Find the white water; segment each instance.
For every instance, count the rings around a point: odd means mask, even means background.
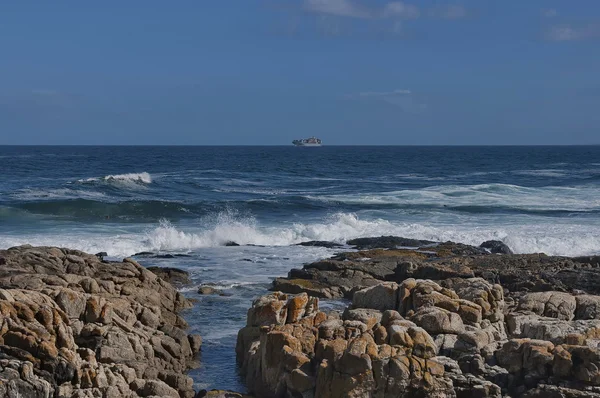
[[[153,182],[152,178],[150,174],[146,172],[142,172],[140,173],[131,173],[121,174],[109,175],[102,177],[93,177],[77,180],[81,183],[102,181],[107,182],[134,183],[138,183],[149,184]]]
[[[600,188],[595,186],[565,187],[551,187],[533,188],[507,184],[480,184],[463,186],[454,185],[436,186],[415,190],[404,190],[385,192],[374,194],[358,194],[307,196],[308,199],[351,204],[387,204],[433,206],[468,206],[489,207],[500,207],[523,210],[550,210],[581,211],[600,210]]]
[[[482,217],[458,220],[432,220],[428,222],[410,221],[392,221],[374,218],[367,219],[351,213],[338,213],[322,221],[275,225],[261,225],[255,219],[225,212],[199,221],[197,225],[177,226],[165,221],[145,229],[140,227],[105,225],[101,227],[59,228],[53,233],[47,232],[14,234],[0,237],[0,247],[8,247],[27,243],[35,245],[53,245],[74,248],[90,252],[106,251],[110,256],[123,257],[142,251],[165,252],[188,252],[223,246],[227,241],[233,241],[241,245],[262,245],[270,247],[283,247],[311,240],[324,240],[342,243],[351,238],[387,235],[392,235],[437,241],[450,240],[478,246],[485,240],[494,239],[505,241],[516,253],[543,252],[547,254],[572,256],[599,253],[600,246],[599,226],[591,223],[576,222],[567,218],[558,218],[550,222],[540,223],[540,218],[506,217],[500,223],[495,216],[492,223],[486,225]]]

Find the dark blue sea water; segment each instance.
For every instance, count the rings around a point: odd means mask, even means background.
[[[227,290],[232,296],[200,297],[191,286],[185,293],[200,300],[186,315],[193,329],[204,335],[203,366],[191,373],[200,387],[242,389],[236,374],[234,353],[235,335],[245,321],[246,312],[254,296],[264,293],[272,277],[285,275],[289,269],[334,253],[329,249],[293,246],[306,240],[332,240],[342,242],[349,238],[390,234],[430,240],[452,240],[476,245],[487,239],[501,239],[517,252],[543,252],[560,255],[600,254],[600,147],[333,147],[309,148],[279,147],[0,147],[0,249],[24,243],[63,246],[93,252],[105,251],[116,259],[144,251],[186,255],[172,258],[137,257],[143,265],[178,266],[191,271],[195,284],[212,283]],[[250,246],[223,247],[227,240]]]

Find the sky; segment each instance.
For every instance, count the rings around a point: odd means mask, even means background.
[[[329,145],[465,145],[600,144],[600,0],[460,0],[454,1],[306,0],[86,1],[22,1],[0,1],[0,144],[249,145],[288,145],[294,139],[316,135]]]

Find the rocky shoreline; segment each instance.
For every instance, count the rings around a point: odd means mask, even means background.
[[[458,397],[522,397],[567,398],[600,397],[600,257],[565,258],[538,254],[516,255],[500,242],[487,242],[477,247],[449,242],[439,243],[390,237],[349,240],[359,251],[340,253],[332,258],[305,265],[303,269],[291,270],[287,278],[277,278],[273,284],[274,293],[258,298],[248,312],[247,325],[238,334],[237,359],[249,390],[258,397],[340,398],[345,397]],[[319,311],[319,298],[349,298],[353,303],[342,313]]]
[[[21,246],[0,251],[0,397],[194,397],[193,382],[185,373],[193,366],[201,344],[200,336],[190,335],[185,331],[187,324],[178,312],[192,305],[172,285],[129,258],[119,262],[104,261],[101,257],[63,248]]]
[[[537,254],[515,254],[502,242],[488,241],[479,246],[388,237],[353,239],[344,246],[330,242],[305,242],[304,246],[322,246],[346,251],[290,271],[288,277],[273,280],[272,293],[256,299],[247,313],[247,324],[238,333],[236,352],[239,369],[251,396],[264,398],[423,397],[437,398],[518,397],[571,398],[600,397],[600,256],[570,258]],[[189,335],[180,311],[193,305],[175,289],[191,282],[186,272],[175,268],[145,268],[130,258],[117,263],[75,250],[47,247],[22,246],[0,251],[0,397],[197,397],[218,398],[251,397],[240,393],[216,390],[195,392],[187,371],[197,365],[201,336]],[[352,301],[344,311],[322,311],[319,299],[342,299]],[[199,294],[220,294],[204,285]]]

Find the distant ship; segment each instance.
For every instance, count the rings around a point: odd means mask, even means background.
[[[296,140],[292,141],[292,142],[295,146],[310,147],[318,147],[322,145],[322,143],[321,139],[319,139],[314,136],[306,139]]]

